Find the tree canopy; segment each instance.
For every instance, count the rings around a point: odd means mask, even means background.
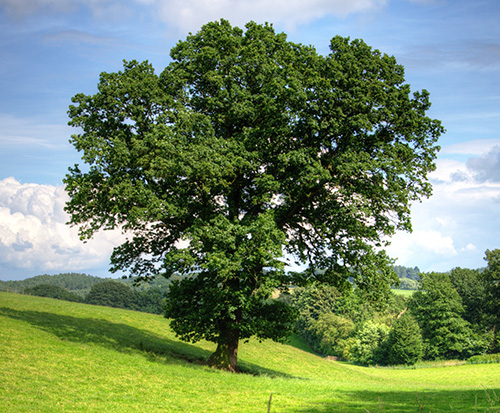
[[[411,315],[410,313],[405,312],[398,318],[388,336],[387,351],[387,362],[392,365],[400,365],[398,364],[412,365],[419,361],[422,355],[423,349],[423,343],[419,325]]]
[[[39,284],[24,290],[24,294],[33,295],[43,297],[47,297],[59,299],[68,301],[77,302],[83,302],[83,298],[76,294],[71,292],[64,288],[56,285],[44,284]]]
[[[104,281],[93,286],[85,299],[86,304],[100,305],[126,309],[135,308],[135,298],[134,293],[129,286],[117,281],[110,280],[108,281]]]
[[[209,363],[236,371],[238,339],[254,336],[279,340],[287,337],[293,325],[293,311],[282,302],[268,300],[275,288],[316,279],[345,289],[349,276],[358,287],[377,294],[396,280],[383,248],[396,229],[411,230],[409,204],[431,194],[428,173],[434,169],[438,138],[443,131],[440,122],[425,115],[431,104],[426,91],[412,93],[405,80],[403,67],[393,58],[367,46],[363,41],[334,36],[328,56],[320,56],[313,47],[290,42],[284,33],[276,33],[271,25],[249,22],[244,31],[223,20],[206,24],[200,31],[179,42],[171,51],[172,61],[158,76],[149,62],[125,62],[122,72],[101,74],[96,95],[77,94],[69,108],[70,124],[81,129],[71,140],[87,167],[72,167],[64,182],[70,198],[66,208],[85,239],[100,229],[121,228],[130,235],[127,241],[115,249],[111,258],[112,270],[125,270],[144,279],[181,273],[186,276],[171,286],[166,310],[175,331],[185,340],[209,339],[219,344]],[[285,274],[285,261],[289,256],[309,267],[300,278]]]
[[[495,330],[497,345],[497,351],[500,351],[500,343],[499,334],[497,333],[500,322],[500,249],[495,249],[485,251],[485,259],[488,264],[482,276],[485,288],[485,306],[489,315],[489,323]]]
[[[425,347],[425,358],[430,359],[451,359],[455,358],[462,359],[466,357],[470,349],[472,333],[469,323],[462,318],[464,311],[461,297],[453,286],[448,273],[425,273],[421,280],[420,290],[413,294],[410,303],[410,307],[420,325]]]

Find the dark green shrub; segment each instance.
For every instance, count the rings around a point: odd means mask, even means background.
[[[91,289],[85,300],[86,303],[90,304],[129,309],[137,309],[135,295],[131,288],[121,282],[113,281],[107,281],[94,285]]]
[[[53,298],[58,299],[75,302],[83,302],[83,299],[79,296],[61,287],[55,285],[41,284],[25,289],[24,294]]]
[[[419,361],[422,356],[423,350],[423,342],[419,326],[415,319],[407,312],[406,312],[396,321],[389,334],[387,345],[387,360],[390,365],[412,365]]]
[[[471,364],[494,363],[500,363],[500,353],[495,353],[497,354],[493,354],[479,355],[473,356],[468,359],[467,362]]]
[[[163,314],[165,311],[165,307],[166,301],[164,292],[157,288],[151,288],[151,289],[135,293],[135,303],[138,311],[146,312],[156,314]]]

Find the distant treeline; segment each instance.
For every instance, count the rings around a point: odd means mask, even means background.
[[[148,308],[150,312],[150,305],[146,303],[149,298],[158,303],[158,293],[146,292],[152,289],[157,289],[163,297],[171,281],[163,277],[159,277],[148,283],[142,283],[138,285],[134,285],[134,279],[124,279],[102,278],[82,273],[59,273],[61,274],[51,275],[45,274],[36,276],[19,281],[0,281],[0,291],[5,291],[23,294],[27,294],[50,297],[72,301],[76,301],[85,302],[93,287],[104,282],[109,282],[120,283],[128,287],[131,293],[137,297],[131,301],[130,299],[122,300],[125,303],[130,303],[135,300],[136,304],[121,305],[121,308],[128,308],[137,309]],[[394,270],[400,279],[400,285],[396,288],[407,290],[417,290],[420,271],[418,267],[413,268],[401,266],[394,266]],[[163,313],[163,309],[152,311],[156,313]],[[100,305],[109,305],[104,302]],[[124,289],[121,291],[125,294]]]
[[[495,361],[500,350],[500,339],[496,328],[500,323],[500,271],[496,266],[500,259],[500,250],[487,251],[489,262],[488,269],[474,270],[456,268],[448,273],[420,273],[418,267],[410,268],[399,266],[393,268],[403,283],[414,285],[417,290],[408,298],[392,293],[386,303],[373,303],[359,290],[355,288],[341,292],[334,287],[320,284],[294,288],[279,298],[289,302],[297,311],[299,315],[296,326],[296,332],[306,339],[315,351],[321,354],[365,365],[380,365],[413,364],[421,360],[469,359],[474,362]],[[66,273],[55,275],[41,275],[21,281],[0,281],[0,291],[41,296],[96,305],[101,305],[159,314],[165,314],[165,294],[172,280],[159,277],[150,283],[134,284],[134,279],[121,279],[101,278],[79,273]]]
[[[4,291],[22,293],[27,289],[43,284],[60,287],[80,296],[83,297],[87,294],[94,285],[107,280],[107,279],[97,277],[81,273],[63,273],[55,275],[50,275],[46,274],[36,276],[19,281],[0,281],[0,291]]]
[[[156,279],[149,283],[134,285],[134,279],[122,279],[102,278],[80,273],[63,273],[55,275],[40,275],[20,281],[0,281],[0,291],[54,298],[69,301],[129,309],[157,314],[164,314],[164,296],[170,281],[162,277]]]
[[[299,313],[296,328],[297,332],[308,341],[312,348],[318,353],[364,365],[412,365],[421,360],[431,361],[456,359],[474,362],[500,362],[500,335],[498,329],[500,322],[500,250],[486,251],[489,263],[487,268],[473,270],[456,268],[446,273],[420,273],[418,281],[405,277],[400,279],[414,281],[419,288],[410,296],[391,294],[387,302],[370,302],[360,289],[341,291],[332,286],[317,284],[295,288],[287,295],[282,295],[281,299],[289,301]],[[408,273],[404,266],[394,270],[400,274]],[[413,276],[419,273],[416,267]]]
[[[418,282],[420,279],[420,270],[416,265],[414,268],[402,266],[393,266],[393,268],[400,280],[400,285],[395,287],[400,289],[407,290],[418,290]]]
[[[159,277],[148,283],[144,283],[134,286],[134,279],[124,279],[102,278],[82,273],[59,273],[61,274],[51,275],[45,274],[36,276],[19,281],[0,281],[0,291],[5,291],[21,293],[28,289],[42,284],[60,287],[83,298],[87,296],[94,285],[107,281],[113,281],[122,283],[131,287],[133,291],[146,291],[152,288],[157,288],[166,292],[171,281],[163,277]],[[413,268],[401,266],[393,266],[394,270],[400,279],[401,284],[398,288],[403,289],[416,290],[418,287],[418,283],[420,271],[418,267]]]
[[[419,268],[416,266],[412,268],[398,265],[393,267],[393,269],[400,279],[401,278],[408,278],[412,280],[419,281],[421,272]]]

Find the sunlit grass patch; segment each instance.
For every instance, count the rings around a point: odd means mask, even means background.
[[[177,340],[163,317],[144,313],[4,293],[0,293],[0,412],[58,411],[107,412],[150,411],[219,412],[266,412],[271,393],[271,412],[338,412],[361,411],[407,412],[424,411],[491,411],[499,406],[495,395],[500,394],[500,364],[489,364],[400,370],[368,368],[328,360],[311,353],[300,338],[292,338],[292,345],[265,341],[261,343],[255,340],[242,344],[239,353],[243,374],[232,374],[211,369],[201,364],[215,348],[211,342],[191,344]]]

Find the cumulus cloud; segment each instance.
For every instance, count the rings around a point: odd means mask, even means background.
[[[223,18],[230,20],[235,25],[242,25],[250,20],[275,22],[291,28],[328,15],[342,17],[354,13],[360,13],[377,9],[386,5],[389,0],[311,0],[307,2],[300,0],[130,0],[126,1],[110,0],[0,0],[0,6],[11,16],[22,17],[39,12],[52,13],[70,13],[82,6],[89,8],[96,17],[113,17],[118,13],[127,15],[136,5],[145,6],[157,17],[171,28],[184,31],[195,31],[206,22]]]
[[[0,269],[9,268],[20,268],[25,270],[29,273],[37,273],[59,271],[75,271],[107,266],[112,248],[123,241],[123,235],[116,232],[107,232],[98,234],[95,238],[84,244],[79,239],[76,228],[69,227],[66,222],[70,219],[63,209],[68,197],[63,187],[33,184],[23,184],[12,178],[7,178],[0,181]]]
[[[307,23],[319,18],[329,15],[341,17],[351,14],[374,10],[385,5],[388,0],[353,0],[348,2],[343,0],[313,0],[306,2],[299,0],[207,0],[147,0],[147,3],[153,4],[159,11],[160,18],[170,25],[179,26],[183,29],[195,30],[207,21],[217,20],[222,17],[227,19],[236,25],[242,25],[251,19],[259,22],[268,21],[282,24],[290,30],[298,25]]]
[[[460,250],[463,252],[468,251],[476,251],[477,249],[477,248],[474,244],[470,243],[468,244]]]
[[[434,253],[438,255],[451,256],[457,255],[457,252],[452,237],[443,234],[438,231],[430,230],[426,230],[422,231],[415,231],[414,235],[412,238],[411,244],[412,244],[424,250]]]
[[[467,167],[471,170],[475,177],[479,182],[495,182],[500,183],[500,145],[494,147],[488,152],[479,157],[474,158],[470,158],[467,162]]]
[[[388,255],[397,259],[397,264],[402,265],[425,267],[422,258],[432,256],[434,260],[440,260],[447,261],[458,254],[452,237],[435,230],[426,229],[416,230],[411,233],[398,233],[392,239],[391,244],[387,249]]]
[[[454,145],[451,149],[445,147],[443,152],[463,154],[479,154],[465,162],[449,159],[437,159],[437,169],[430,176],[433,187],[433,196],[429,199],[414,205],[412,211],[413,233],[396,233],[388,250],[390,257],[397,258],[398,265],[418,266],[425,271],[446,271],[459,266],[468,266],[467,262],[476,262],[476,268],[484,266],[483,255],[486,249],[498,248],[498,228],[500,228],[500,214],[498,208],[500,197],[500,145],[494,146],[494,140],[482,141],[475,145],[468,143]]]

